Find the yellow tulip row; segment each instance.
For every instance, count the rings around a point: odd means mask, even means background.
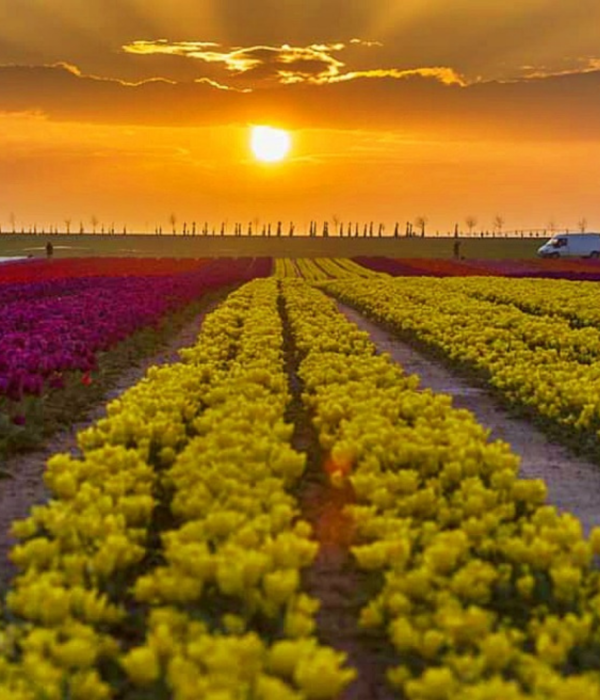
[[[372,278],[382,276],[388,277],[387,274],[374,271],[360,265],[348,258],[319,258],[316,262],[332,277],[336,278],[357,277]]]
[[[448,291],[456,298],[469,305],[479,302],[476,307],[498,313],[498,327],[511,332],[532,347],[545,347],[557,349],[563,358],[588,363],[600,357],[600,328],[590,325],[587,313],[590,304],[590,315],[595,312],[591,296],[592,292],[598,293],[595,283],[536,279],[512,280],[501,278],[480,278],[450,278],[436,282],[440,289]]]
[[[450,397],[416,390],[416,378],[407,376],[385,354],[377,355],[369,339],[337,312],[333,302],[308,284],[290,280],[283,283],[288,315],[301,359],[300,368],[306,404],[311,409],[334,485],[350,479],[357,501],[351,508],[357,533],[353,552],[358,564],[381,582],[380,590],[362,611],[361,622],[367,632],[386,633],[397,652],[398,664],[387,672],[390,681],[410,700],[484,700],[538,698],[568,700],[600,697],[600,582],[591,558],[600,552],[600,531],[595,530],[586,542],[578,520],[545,504],[545,484],[518,478],[518,459],[503,441],[488,442],[488,433],[468,411],[452,409]]]
[[[128,618],[128,585],[131,571],[146,558],[156,500],[157,468],[188,440],[185,425],[196,413],[215,373],[223,372],[237,348],[237,338],[249,301],[244,305],[230,304],[206,319],[196,353],[206,356],[206,363],[195,368],[182,363],[149,370],[148,377],[106,407],[108,416],[77,436],[83,457],[76,459],[68,455],[56,455],[48,461],[45,480],[54,497],[47,506],[33,508],[31,518],[13,525],[14,533],[25,542],[13,549],[12,558],[21,571],[6,599],[11,612],[30,624],[6,629],[4,638],[10,642],[0,645],[0,693],[12,698],[62,698],[66,687],[73,698],[107,698],[112,689],[101,679],[96,666],[117,662],[119,647],[116,637]],[[19,663],[10,663],[12,657],[19,659]]]
[[[317,644],[312,635],[316,603],[300,591],[299,572],[316,554],[309,526],[298,519],[295,504],[285,490],[303,473],[304,457],[290,448],[291,427],[283,421],[288,396],[282,356],[276,280],[263,280],[242,287],[205,320],[197,345],[181,353],[185,362],[150,370],[145,379],[107,407],[108,416],[77,436],[83,457],[59,455],[49,460],[46,479],[54,498],[13,529],[24,542],[13,549],[13,558],[21,571],[7,597],[7,607],[18,620],[0,631],[0,698],[13,700],[98,699],[125,697],[139,685],[150,693],[168,687],[174,698],[331,698],[352,678],[352,671],[342,668],[344,656]],[[158,548],[159,524],[167,502],[172,529],[162,535],[163,549]]]
[[[324,282],[332,278],[361,277],[369,278],[384,275],[368,269],[347,258],[303,258],[285,259],[276,259],[274,269],[274,276],[280,279],[292,277],[299,277],[312,282]]]
[[[276,278],[295,277],[300,276],[293,260],[289,258],[275,258],[274,261],[272,276]]]
[[[267,280],[246,285],[253,298],[239,339],[239,349],[228,374],[203,398],[208,407],[192,424],[195,435],[184,450],[180,451],[162,477],[162,488],[172,493],[171,510],[178,526],[163,537],[165,563],[136,581],[135,598],[151,607],[149,630],[144,644],[131,650],[123,662],[129,674],[140,686],[150,686],[166,674],[174,698],[183,700],[206,697],[271,699],[288,698],[333,698],[353,676],[352,670],[342,668],[344,656],[317,644],[313,636],[317,603],[301,591],[300,572],[314,560],[317,550],[309,525],[298,518],[297,505],[287,489],[295,484],[305,469],[305,456],[289,447],[293,426],[284,423],[285,410],[290,398],[282,348],[282,333],[276,280]],[[204,611],[202,618],[192,614],[195,609]],[[263,639],[254,630],[262,630]]]
[[[596,282],[575,281],[546,279],[515,279],[499,278],[449,278],[447,283],[450,288],[458,288],[469,295],[506,304],[513,304],[522,310],[537,314],[545,314],[569,319],[574,327],[600,326],[600,309],[598,305],[598,288]]]
[[[600,330],[592,327],[573,328],[566,319],[528,314],[509,304],[502,304],[475,298],[461,291],[455,280],[415,278],[374,279],[368,283],[361,280],[341,280],[327,284],[327,290],[338,298],[358,308],[376,320],[392,326],[402,335],[435,349],[451,361],[473,369],[510,402],[560,428],[563,436],[583,434],[597,443],[600,425]],[[470,294],[478,285],[485,290],[493,289],[496,279],[479,279],[469,283]]]
[[[316,260],[308,258],[296,258],[295,263],[300,276],[304,279],[315,282],[324,281],[330,278],[328,275],[321,267]]]

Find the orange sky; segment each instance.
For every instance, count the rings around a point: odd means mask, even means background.
[[[502,215],[506,229],[555,226],[573,230],[583,217],[594,231],[600,229],[600,8],[598,0],[527,0],[510,6],[501,0],[287,0],[172,0],[168,3],[143,0],[0,0],[0,225],[5,231],[13,215],[19,227],[88,223],[94,215],[105,225],[151,232],[175,213],[179,222],[295,221],[300,231],[312,220],[383,221],[389,227],[426,215],[430,232],[450,230],[470,213],[478,218],[478,227],[491,229],[494,215]],[[251,124],[273,124],[292,131],[293,150],[284,164],[258,164],[248,148]]]

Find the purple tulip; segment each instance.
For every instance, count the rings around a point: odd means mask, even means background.
[[[45,387],[57,388],[64,385],[63,372],[79,370],[85,375],[98,368],[97,353],[105,351],[144,327],[159,327],[162,317],[199,298],[209,289],[270,275],[270,258],[219,260],[212,261],[191,272],[167,275],[116,277],[84,277],[51,281],[0,285],[0,394],[18,402],[26,395],[40,395]]]

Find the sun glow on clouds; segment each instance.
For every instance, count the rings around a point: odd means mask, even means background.
[[[347,43],[317,43],[304,46],[285,44],[278,46],[259,45],[247,47],[232,47],[228,49],[213,42],[169,42],[163,39],[156,41],[136,41],[121,48],[127,53],[146,55],[161,54],[180,56],[211,64],[220,64],[231,75],[237,78],[244,76],[260,85],[270,81],[276,84],[289,85],[302,83],[321,85],[348,81],[360,78],[391,78],[400,79],[414,77],[432,78],[444,84],[466,85],[465,81],[454,69],[444,66],[409,68],[382,68],[349,70],[346,63],[335,56],[350,47],[380,48],[382,43],[354,38]]]

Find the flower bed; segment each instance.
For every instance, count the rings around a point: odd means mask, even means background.
[[[289,446],[292,428],[283,421],[289,396],[283,362],[275,280],[246,284],[207,318],[196,346],[183,353],[184,362],[150,371],[146,379],[108,406],[108,417],[78,436],[83,458],[58,455],[50,460],[46,480],[55,497],[46,507],[34,509],[31,518],[14,526],[23,541],[12,554],[21,571],[6,600],[15,619],[0,636],[0,692],[17,700],[44,697],[92,700],[111,697],[236,698],[334,698],[354,674],[342,666],[344,656],[318,644],[313,635],[315,602],[301,592],[299,571],[313,560],[316,547],[289,491],[303,472],[304,458]]]
[[[600,552],[600,531],[594,531],[590,542],[583,540],[579,521],[546,505],[544,483],[518,479],[518,459],[504,442],[488,442],[487,433],[468,412],[452,409],[449,397],[415,391],[415,377],[408,377],[384,355],[378,355],[365,335],[340,315],[332,302],[306,284],[284,282],[287,310],[301,357],[300,370],[305,389],[305,400],[312,411],[334,485],[350,480],[358,503],[351,507],[357,532],[354,554],[360,566],[371,572],[380,585],[361,615],[362,625],[374,634],[386,633],[397,651],[397,664],[389,670],[389,680],[410,700],[558,698],[596,697],[600,692],[600,629],[598,572],[591,566],[592,554]]]
[[[17,264],[0,266],[0,285],[11,284],[51,281],[84,277],[105,277],[158,276],[180,274],[186,272],[193,272],[201,269],[208,259],[144,258],[92,257],[90,258],[68,258],[52,260],[42,259],[28,259]]]
[[[276,260],[274,275],[280,279],[291,277],[297,277],[313,282],[321,282],[331,279],[336,279],[350,277],[363,277],[370,278],[377,274],[368,268],[360,265],[348,258],[300,258],[290,259],[285,258]]]
[[[48,395],[66,387],[80,392],[95,379],[99,369],[99,360],[125,340],[143,331],[156,332],[169,316],[198,299],[207,291],[267,274],[269,270],[269,261],[234,260],[229,262],[219,261],[205,263],[194,272],[156,276],[105,277],[61,279],[51,282],[38,282],[0,287],[3,314],[0,318],[0,449],[7,448],[24,440],[25,434],[39,431],[43,425]]]
[[[312,419],[331,488],[351,493],[347,536],[357,565],[368,575],[360,623],[375,648],[386,638],[393,651],[387,679],[408,700],[580,699],[600,696],[600,575],[591,562],[600,551],[600,530],[584,541],[578,520],[545,504],[545,484],[518,478],[518,460],[506,443],[488,441],[488,433],[469,412],[453,409],[449,397],[418,390],[418,377],[409,377],[338,311],[332,300],[304,280],[266,279],[245,284],[206,318],[196,345],[182,352],[182,363],[152,369],[145,379],[107,407],[108,415],[78,436],[82,457],[58,455],[49,460],[46,479],[54,498],[13,528],[21,542],[12,553],[20,572],[6,598],[7,610],[0,633],[0,696],[17,700],[110,699],[335,700],[355,675],[344,655],[318,642],[315,601],[303,591],[303,574],[315,558],[318,545],[296,502],[306,457],[291,446],[293,426],[284,420],[291,401],[289,365],[294,364],[302,384],[301,398]],[[390,319],[396,306],[408,314],[399,318],[430,339],[447,327],[462,339],[465,308],[477,322],[467,327],[472,333],[487,320],[484,309],[498,305],[463,294],[441,279],[431,289],[420,280],[394,280],[378,277],[336,281],[324,287]],[[506,309],[488,335],[495,341],[494,370],[504,355],[517,364],[528,349],[555,350],[545,325],[516,323],[522,311]],[[566,320],[557,339],[572,359],[579,350]],[[500,347],[505,329],[519,329],[518,352]],[[294,358],[284,356],[282,310]],[[485,347],[473,342],[469,357],[487,356]]]
[[[592,327],[573,328],[569,320],[555,316],[527,314],[510,304],[502,304],[472,297],[478,283],[470,280],[468,295],[456,281],[444,280],[396,278],[365,283],[359,280],[333,282],[326,285],[329,292],[375,319],[392,327],[406,339],[418,342],[449,361],[473,372],[509,402],[541,420],[564,440],[599,451],[600,411],[600,375],[597,362],[600,351],[600,330]],[[481,280],[480,289],[493,289],[493,280]],[[558,303],[563,293],[556,290]],[[578,294],[575,286],[571,293]]]
[[[366,268],[396,276],[460,277],[479,276],[505,276],[513,278],[525,277],[593,281],[600,281],[600,265],[597,261],[577,260],[505,260],[501,261],[487,260],[468,260],[388,258],[387,257],[356,257],[354,261]]]
[[[465,279],[448,282],[449,286],[476,298],[485,299],[496,303],[513,305],[526,312],[540,316],[566,318],[574,328],[589,326],[600,327],[600,309],[598,305],[598,287],[593,284],[553,280],[504,280],[496,278],[487,284],[479,280],[475,281]]]

